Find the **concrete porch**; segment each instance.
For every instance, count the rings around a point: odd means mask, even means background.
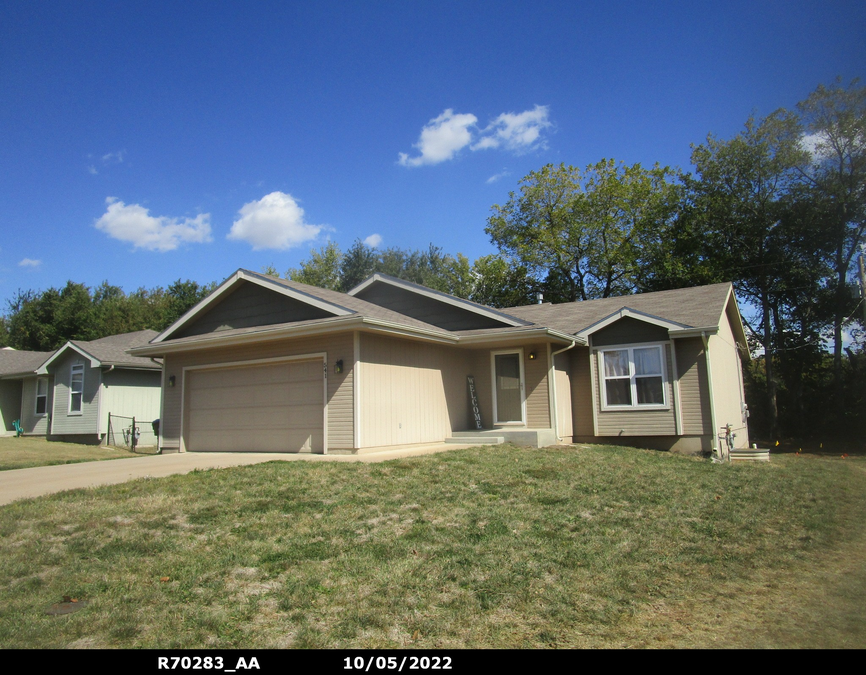
[[[544,447],[558,444],[559,440],[554,430],[550,429],[501,428],[486,430],[472,430],[452,432],[452,436],[444,440],[448,443],[453,443],[477,445],[493,445],[508,442],[519,446]]]

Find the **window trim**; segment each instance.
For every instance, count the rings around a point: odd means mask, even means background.
[[[70,370],[69,392],[68,411],[68,415],[76,416],[83,414],[83,399],[84,391],[85,367],[83,363],[76,363],[71,365]],[[77,369],[81,374],[81,387],[80,392],[73,389],[74,376],[75,376]],[[73,410],[73,402],[75,393],[80,395],[78,410]]]
[[[671,406],[668,390],[668,382],[669,360],[666,353],[666,346],[670,345],[670,342],[653,342],[651,343],[633,343],[621,345],[607,345],[603,348],[598,347],[598,367],[601,410],[605,412],[665,410],[670,410]],[[636,375],[635,370],[634,349],[657,348],[660,354],[663,404],[638,404],[637,395],[636,379],[642,377],[657,377],[657,375]],[[624,379],[624,375],[617,378],[609,378],[605,377],[604,360],[604,353],[617,351],[628,351],[629,376],[631,404],[608,404],[606,383],[608,379]]]
[[[35,417],[43,417],[48,414],[48,377],[37,377],[36,380],[35,391],[34,414]],[[39,398],[44,398],[45,402],[44,411],[40,413],[39,410]],[[44,382],[45,386],[45,393],[40,395],[39,390],[39,385]]]

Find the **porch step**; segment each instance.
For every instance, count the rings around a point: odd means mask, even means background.
[[[522,446],[543,447],[557,444],[558,440],[553,429],[514,429],[498,428],[489,430],[472,430],[453,432],[451,437],[445,442],[465,444],[469,443],[478,445],[487,444],[498,444],[507,442]]]
[[[770,449],[752,448],[740,448],[730,450],[730,457],[731,461],[761,461],[770,462]]]
[[[504,437],[500,436],[461,435],[461,432],[457,432],[454,436],[445,439],[445,443],[460,444],[487,445],[496,445],[504,443],[505,441]]]

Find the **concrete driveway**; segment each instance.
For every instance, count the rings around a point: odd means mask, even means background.
[[[139,478],[164,476],[187,473],[196,469],[205,470],[275,461],[378,462],[392,459],[430,454],[472,446],[443,443],[419,446],[410,446],[378,452],[355,455],[329,455],[262,453],[181,453],[126,459],[109,460],[4,471],[0,471],[0,506],[20,499],[41,496],[66,490],[121,483]]]

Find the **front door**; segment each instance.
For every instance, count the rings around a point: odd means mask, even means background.
[[[496,352],[492,353],[494,380],[493,384],[494,396],[494,412],[495,424],[525,424],[524,405],[524,382],[521,350],[513,352]]]

